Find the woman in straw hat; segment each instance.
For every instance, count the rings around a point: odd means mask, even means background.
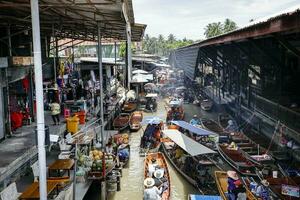
[[[236,172],[234,171],[227,171],[228,181],[227,179],[228,185],[227,189],[228,193],[228,198],[229,200],[246,199],[246,195],[244,195],[245,191],[245,189],[242,184]]]
[[[269,182],[266,180],[262,180],[260,185],[257,187],[256,192],[255,192],[257,196],[261,198],[263,200],[268,200],[272,199],[270,197],[269,186]]]
[[[155,180],[152,178],[149,177],[144,180],[144,185],[146,188],[144,191],[144,196],[143,200],[161,200],[161,196],[160,196],[162,192],[162,188],[158,189],[158,187],[154,186],[155,184]]]

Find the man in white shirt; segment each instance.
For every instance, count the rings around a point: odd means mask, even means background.
[[[144,198],[142,199],[147,200],[161,200],[161,196],[160,196],[162,192],[162,188],[161,186],[159,190],[158,187],[154,186],[155,182],[153,178],[147,178],[144,180],[144,184],[146,188],[144,191]]]

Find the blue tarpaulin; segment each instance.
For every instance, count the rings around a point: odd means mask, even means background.
[[[217,135],[217,134],[211,131],[209,131],[205,129],[194,126],[184,121],[172,121],[170,122],[181,127],[182,128],[187,130],[195,134],[203,136],[213,135]]]
[[[189,195],[189,200],[221,200],[221,197],[220,196],[216,196],[202,195]]]

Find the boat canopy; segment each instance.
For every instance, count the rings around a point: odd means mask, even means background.
[[[149,93],[144,97],[149,98],[159,97],[158,96],[158,94],[154,93]]]
[[[196,195],[190,194],[189,196],[189,200],[221,200],[221,197],[219,196],[203,195]]]
[[[216,136],[219,135],[211,131],[198,127],[191,125],[193,124],[188,123],[185,121],[180,121],[182,120],[177,121],[173,121],[173,120],[170,122],[176,125],[193,133],[201,136],[216,135]]]
[[[144,117],[142,122],[141,123],[142,125],[153,124],[160,124],[162,121],[163,120],[158,117]]]
[[[175,143],[192,156],[196,156],[198,155],[205,154],[216,153],[216,152],[195,141],[187,136],[183,134],[179,131],[174,129],[169,129],[167,130],[163,130],[163,133]]]

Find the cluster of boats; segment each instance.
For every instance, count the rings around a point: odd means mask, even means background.
[[[245,188],[247,199],[259,199],[252,187],[260,185],[262,180],[268,182],[268,188],[273,199],[299,199],[299,195],[300,176],[290,177],[280,165],[278,160],[273,157],[267,149],[261,147],[236,128],[235,130],[227,131],[227,126],[231,126],[232,119],[225,116],[220,116],[218,122],[208,119],[201,119],[198,127],[181,120],[170,120],[168,129],[162,129],[161,125],[156,131],[155,146],[148,146],[148,152],[155,152],[160,148],[166,157],[174,167],[187,181],[198,189],[201,194],[212,195],[220,195],[224,200],[227,193],[227,176],[226,171],[233,169],[239,173],[242,182]],[[160,130],[160,144],[158,141],[158,130]],[[220,191],[217,194],[216,188]],[[150,134],[147,131],[146,135]]]

